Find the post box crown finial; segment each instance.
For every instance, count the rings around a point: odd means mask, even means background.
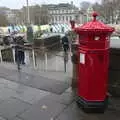
[[[96,21],[96,16],[97,18],[98,14],[97,12],[93,12],[92,17],[93,15],[93,21]]]

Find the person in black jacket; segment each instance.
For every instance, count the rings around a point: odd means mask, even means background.
[[[25,64],[24,60],[25,60],[24,46],[24,42],[23,37],[20,36],[16,38],[15,37],[14,41],[16,45],[15,46],[15,61],[20,63],[21,64]]]
[[[64,37],[62,37],[62,45],[65,53],[66,52],[67,52],[69,48],[69,41],[66,33]]]

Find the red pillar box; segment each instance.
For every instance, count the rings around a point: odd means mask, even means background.
[[[94,21],[89,22],[78,28],[75,28],[76,33],[79,35],[79,47],[78,51],[79,61],[78,69],[79,67],[78,73],[79,71],[78,78],[78,91],[77,96],[78,94],[78,99],[77,103],[87,112],[87,111],[92,112],[94,109],[95,111],[98,110],[104,112],[106,105],[107,96],[108,88],[107,86],[108,82],[108,76],[109,56],[109,50],[110,36],[114,29],[96,20],[97,14],[95,11],[93,14],[94,19],[92,20]]]

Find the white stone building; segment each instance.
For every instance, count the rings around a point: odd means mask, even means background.
[[[55,4],[46,5],[49,11],[50,22],[48,23],[68,23],[66,24],[70,23],[70,20],[74,20],[80,24],[84,23],[84,16],[82,12],[80,12],[79,8],[75,7],[73,4],[73,2],[71,2],[71,4],[66,3],[65,5],[65,3],[63,4],[53,5]]]

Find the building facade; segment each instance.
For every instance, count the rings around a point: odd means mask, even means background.
[[[73,20],[78,24],[84,24],[82,23],[86,22],[86,14],[83,12],[73,4],[73,2],[72,1],[69,5],[69,3],[53,4],[41,5],[40,7],[39,5],[31,6],[29,7],[30,13],[30,23],[33,24],[37,24],[35,25],[41,24],[39,25],[46,24],[61,23],[65,23],[69,24],[71,20]],[[27,24],[27,15],[26,17],[27,9],[25,5],[23,8],[19,10],[17,9],[5,9],[4,12],[5,16],[6,16],[9,23],[10,24]]]
[[[70,3],[72,4],[65,3],[67,4],[63,3],[65,4],[52,5],[54,4],[46,5],[47,9],[48,7],[49,15],[49,21],[50,19],[49,23],[51,24],[54,23],[70,23],[70,20],[74,20],[78,23],[80,24],[84,22],[84,16],[82,12],[80,12],[79,8],[75,7],[73,4],[73,2]]]

